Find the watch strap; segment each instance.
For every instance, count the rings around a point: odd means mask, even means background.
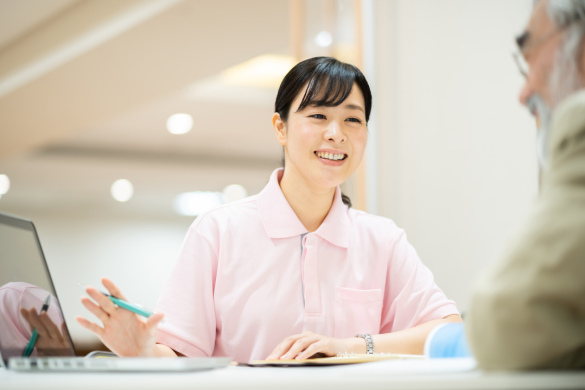
[[[369,334],[356,334],[355,337],[363,338],[365,340],[366,344],[366,353],[369,354],[374,354],[374,345],[372,336]]]

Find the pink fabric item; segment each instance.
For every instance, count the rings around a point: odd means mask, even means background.
[[[157,304],[157,311],[165,313],[165,322],[159,326],[157,341],[187,356],[230,356],[240,363],[266,358],[276,345],[288,336],[308,331],[339,338],[352,337],[357,333],[379,334],[403,330],[431,320],[458,313],[455,303],[447,298],[434,282],[433,274],[423,265],[414,249],[407,241],[405,233],[390,220],[348,208],[342,202],[339,187],[328,216],[316,232],[308,233],[287,202],[279,186],[283,171],[279,169],[273,173],[268,184],[258,195],[225,205],[198,217],[188,231],[178,260]]]
[[[22,282],[10,282],[0,287],[0,325],[0,339],[3,349],[12,350],[23,350],[31,336],[31,330],[28,322],[24,319],[20,313],[21,308],[29,309],[33,307],[40,311],[44,301],[50,293],[43,289],[34,285]],[[61,329],[63,321],[60,312],[59,305],[56,298],[51,293],[51,298],[47,312],[51,320]],[[36,357],[36,348],[31,355]]]

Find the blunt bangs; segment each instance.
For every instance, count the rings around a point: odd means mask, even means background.
[[[372,97],[370,88],[362,72],[356,67],[350,64],[344,63],[330,57],[315,57],[298,63],[285,77],[279,88],[275,103],[275,112],[279,113],[282,119],[286,121],[293,101],[305,85],[307,86],[297,112],[302,110],[308,106],[326,106],[331,107],[340,105],[350,94],[355,83],[364,97],[366,123],[369,119],[372,103]]]
[[[319,64],[316,68],[314,73],[308,83],[306,91],[297,111],[301,111],[308,106],[324,106],[331,107],[340,105],[349,95],[351,92],[356,78],[353,69],[348,69],[340,63],[330,63]]]

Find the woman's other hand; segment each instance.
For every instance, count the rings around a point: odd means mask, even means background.
[[[267,360],[286,359],[295,359],[299,360],[311,358],[316,355],[320,355],[328,357],[335,356],[339,353],[365,353],[365,345],[361,339],[354,338],[342,339],[338,339],[317,334],[310,332],[303,333],[287,337],[280,343],[276,347],[267,358]],[[363,352],[359,349],[363,346]]]
[[[108,348],[119,356],[155,356],[156,334],[157,327],[164,315],[160,313],[154,314],[145,320],[133,312],[120,308],[116,305],[106,296],[92,287],[87,287],[86,292],[93,300],[86,297],[81,298],[82,304],[102,322],[103,327],[82,317],[76,317],[77,321],[85,328],[97,335]],[[115,284],[107,278],[103,278],[102,283],[113,297],[128,301]]]
[[[69,342],[69,337],[64,323],[61,324],[61,329],[54,323],[45,311],[39,315],[36,308],[27,309],[21,307],[20,312],[29,325],[31,330],[36,329],[38,336],[35,345],[38,356],[56,356],[69,354],[72,348]]]

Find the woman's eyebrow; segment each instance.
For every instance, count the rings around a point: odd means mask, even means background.
[[[365,111],[361,106],[352,104],[346,104],[345,107],[350,109],[362,111],[364,114],[365,112]]]

